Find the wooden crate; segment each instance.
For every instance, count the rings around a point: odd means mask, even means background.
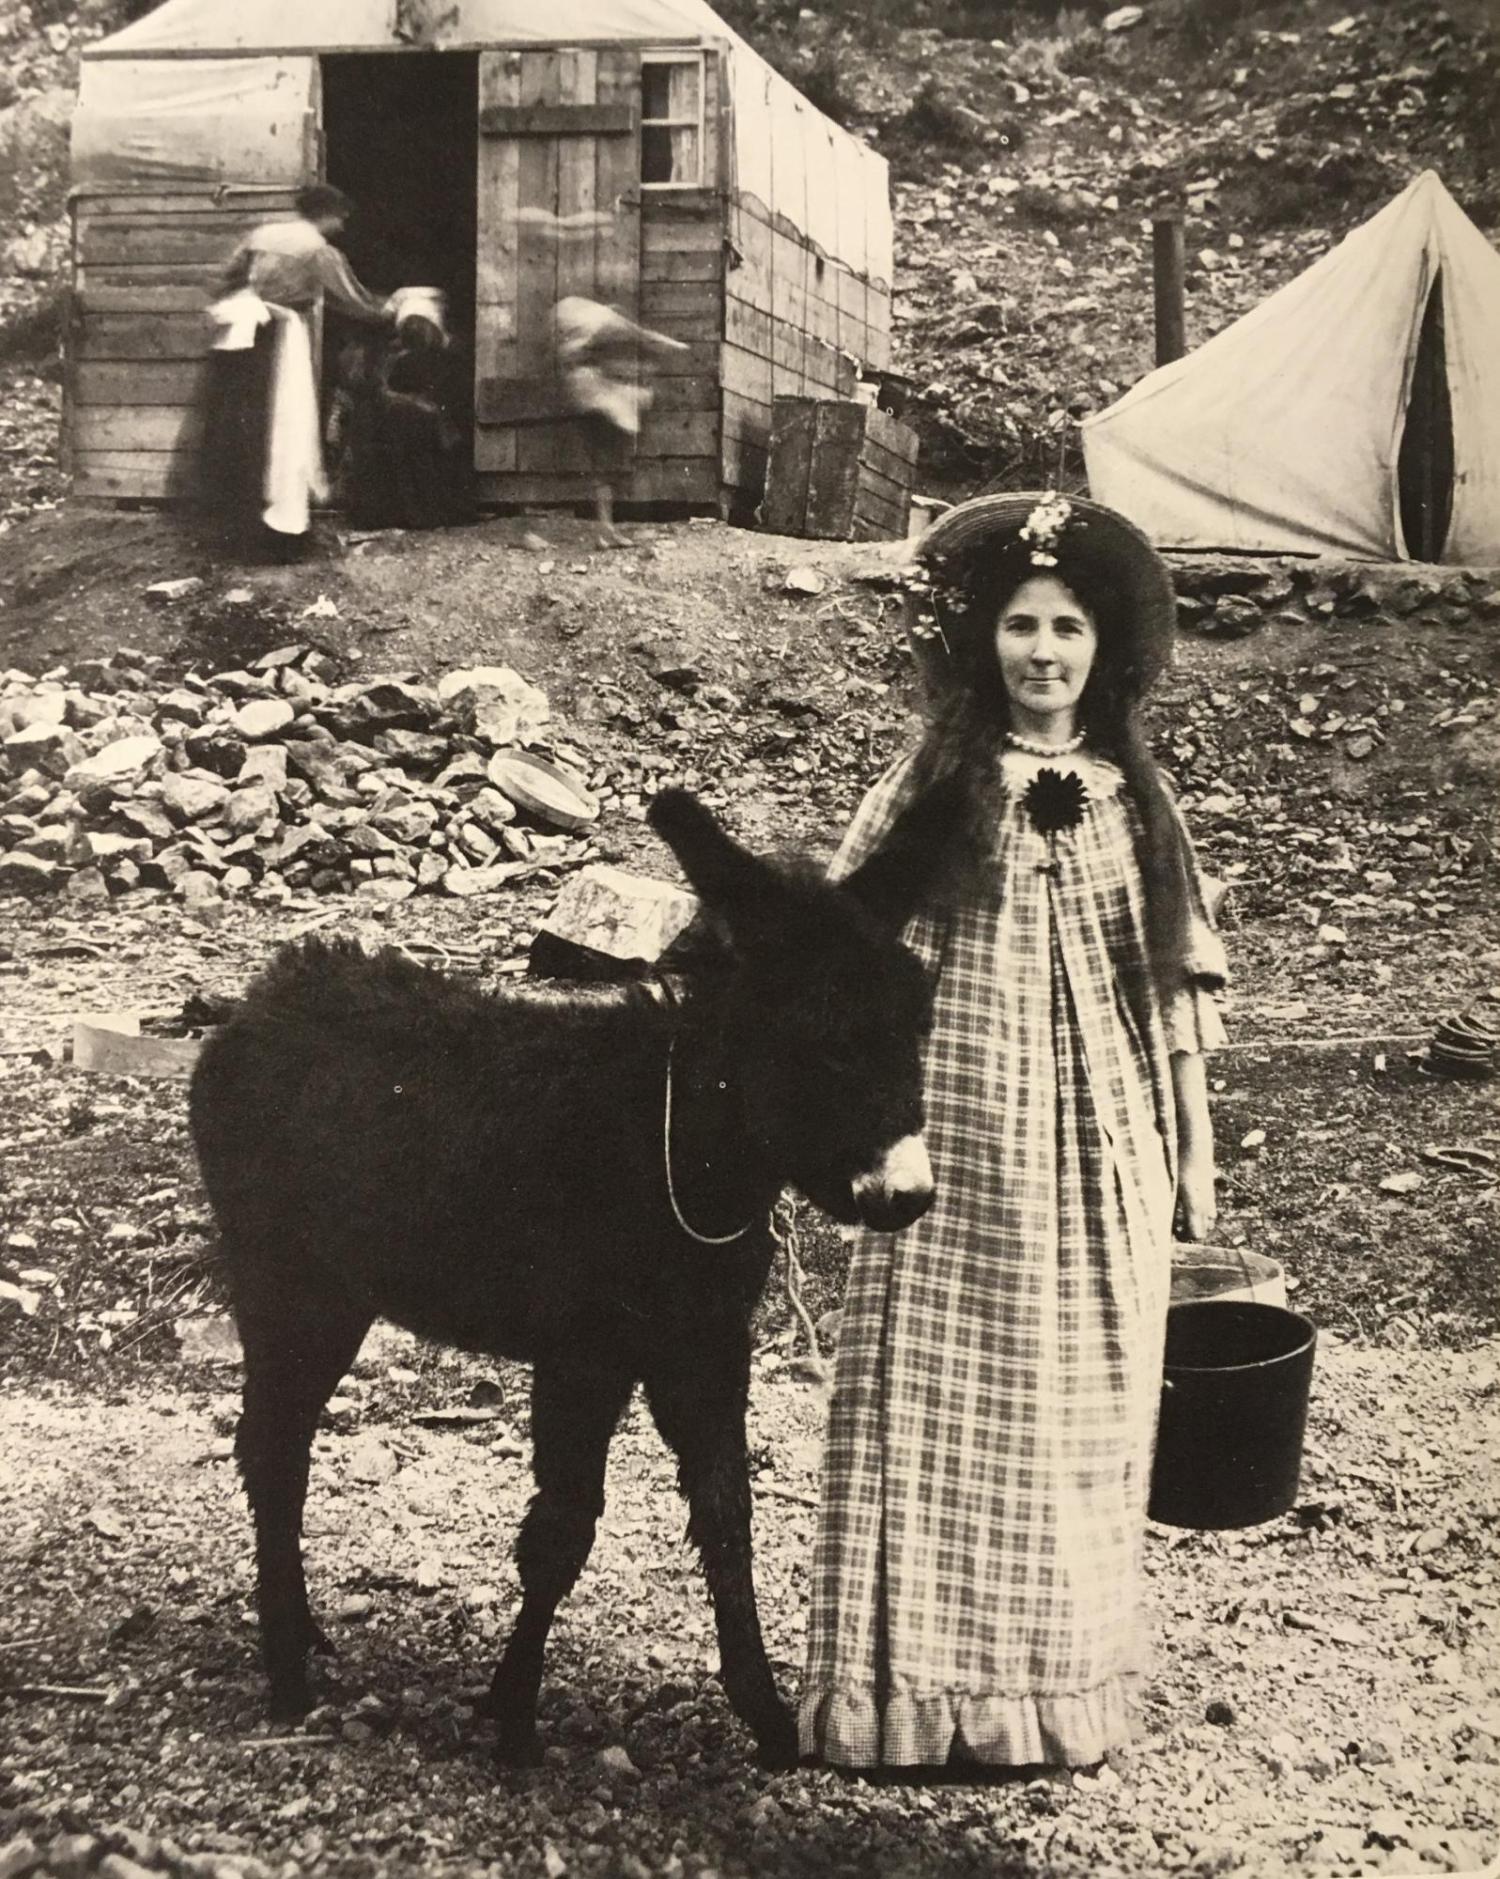
[[[883,411],[857,401],[779,395],[774,399],[765,496],[760,510],[762,525],[772,532],[825,539],[894,539],[906,536],[918,443],[915,433]]]

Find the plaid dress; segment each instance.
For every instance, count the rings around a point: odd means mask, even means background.
[[[1095,758],[1069,760],[1089,791],[1081,824],[1051,837],[1037,833],[1019,798],[1040,762],[1007,751],[995,851],[981,881],[944,915],[920,914],[905,938],[937,973],[935,1025],[926,1054],[927,1136],[938,1193],[930,1212],[901,1235],[864,1233],[855,1250],[843,1313],[813,1563],[808,1666],[800,1721],[803,1751],[845,1766],[943,1764],[953,1749],[983,1764],[1090,1763],[1128,1737],[1130,1685],[1143,1666],[1137,1580],[1160,1386],[1175,1184],[1175,1121],[1169,1054],[1219,1042],[1218,1013],[1194,976],[1221,977],[1218,940],[1197,917],[1186,990],[1166,1014],[1150,988],[1134,813],[1118,770]],[[907,758],[865,798],[833,867],[846,874],[878,843],[902,802]]]

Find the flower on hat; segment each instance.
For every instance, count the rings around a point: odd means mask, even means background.
[[[1057,565],[1057,548],[1060,535],[1072,516],[1073,510],[1071,501],[1053,489],[1033,509],[1019,532],[1019,538],[1030,544],[1030,561],[1034,566],[1049,567]]]
[[[966,588],[934,574],[933,570],[920,561],[915,561],[900,569],[895,582],[910,598],[913,604],[909,616],[909,629],[915,638],[923,642],[937,641],[950,651],[942,627],[943,618],[951,620],[965,614],[973,603],[973,597]]]

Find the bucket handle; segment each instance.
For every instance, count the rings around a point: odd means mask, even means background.
[[[1224,1249],[1233,1252],[1238,1260],[1245,1283],[1251,1295],[1251,1302],[1260,1302],[1257,1297],[1257,1284],[1249,1266],[1244,1247],[1238,1245]],[[1170,1378],[1164,1376],[1162,1384],[1163,1392],[1172,1391],[1175,1387]],[[1202,1247],[1206,1242],[1196,1242]]]
[[[1257,1295],[1256,1282],[1252,1275],[1243,1245],[1238,1245],[1230,1249],[1236,1254],[1246,1285],[1250,1292],[1252,1302],[1259,1302]]]
[[[1258,1299],[1257,1283],[1248,1264],[1245,1249],[1242,1245],[1221,1248],[1214,1247],[1214,1251],[1222,1250],[1233,1253],[1240,1267],[1242,1276],[1251,1297],[1251,1302],[1263,1302]],[[1208,1250],[1207,1241],[1199,1241],[1190,1243],[1203,1250]]]

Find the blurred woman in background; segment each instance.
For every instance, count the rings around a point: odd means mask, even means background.
[[[250,232],[231,259],[209,315],[213,333],[200,395],[182,457],[185,486],[179,492],[215,525],[230,551],[257,558],[294,559],[309,539],[312,504],[326,498],[311,320],[324,301],[345,315],[374,326],[392,323],[384,303],[361,285],[331,238],[343,230],[352,208],[347,197],[327,184],[315,184],[296,193],[296,218],[264,223]]]

